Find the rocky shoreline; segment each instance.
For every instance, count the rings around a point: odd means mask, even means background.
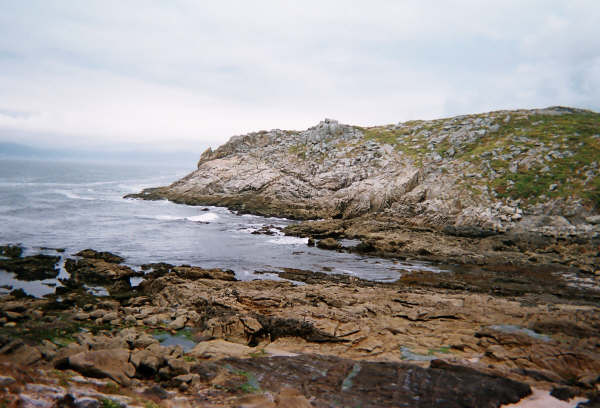
[[[550,407],[571,399],[571,406],[596,406],[600,389],[600,290],[575,283],[559,271],[491,267],[434,274],[424,272],[408,274],[393,283],[371,282],[348,276],[289,269],[279,273],[282,280],[236,281],[233,271],[160,263],[144,265],[145,274],[126,267],[119,255],[87,249],[66,257],[65,266],[70,276],[50,295],[35,299],[16,289],[0,299],[0,398],[5,406],[68,407],[199,407],[372,407],[395,406],[420,407],[500,407],[542,394]],[[17,246],[2,247],[2,268],[11,267],[32,279],[40,279],[56,271],[56,262],[34,255],[24,257]],[[106,287],[107,296],[94,296],[87,288],[96,284]],[[131,286],[130,279],[144,275],[139,286]]]
[[[222,147],[202,153],[197,170],[169,186],[147,189],[128,198],[223,206],[244,213],[291,218],[303,221],[283,228],[284,234],[308,238],[308,245],[399,260],[418,259],[447,265],[447,271],[405,271],[396,282],[376,282],[340,274],[289,268],[253,272],[279,275],[271,280],[238,281],[233,270],[152,262],[133,270],[120,255],[87,249],[69,255],[58,249],[25,256],[21,246],[0,246],[0,268],[25,281],[54,280],[55,292],[36,299],[17,289],[0,297],[0,407],[397,407],[595,407],[600,405],[600,178],[600,113],[556,106],[546,109],[491,112],[430,121],[417,121],[365,128],[326,120],[306,131],[262,131],[234,137]],[[273,235],[278,227],[264,226],[252,233]]]
[[[591,274],[598,272],[600,239],[600,114],[575,108],[552,107],[544,109],[501,111],[428,121],[415,121],[367,128],[342,124],[328,119],[304,131],[271,130],[236,136],[214,151],[209,149],[201,155],[197,170],[168,186],[147,189],[127,197],[154,200],[168,199],[176,203],[223,206],[241,212],[311,221],[288,228],[285,233],[307,237],[360,239],[364,244],[358,249],[382,256],[405,256],[411,258],[472,265],[509,264],[522,267],[553,264]]]

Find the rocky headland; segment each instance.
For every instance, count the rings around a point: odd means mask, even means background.
[[[375,282],[347,275],[289,268],[262,273],[278,274],[279,280],[238,281],[234,271],[197,265],[147,264],[135,269],[117,254],[86,249],[69,254],[59,249],[36,254],[17,245],[0,246],[0,268],[22,281],[59,280],[54,293],[36,299],[17,289],[0,297],[0,406],[13,407],[432,407],[592,407],[600,405],[600,174],[600,113],[555,106],[547,109],[507,111],[365,128],[326,120],[306,131],[266,131],[237,136],[219,148],[202,153],[197,170],[169,186],[148,189],[128,197],[201,205],[225,206],[240,212],[299,219],[283,231],[289,235],[309,237],[308,245],[398,259],[422,259],[446,264],[445,272],[420,271],[403,273],[395,282]],[[276,226],[263,226],[256,234],[276,234]]]
[[[399,256],[462,264],[559,265],[589,273],[597,271],[600,237],[600,114],[574,108],[552,107],[546,109],[503,111],[426,121],[416,121],[366,128],[326,120],[304,131],[262,131],[234,137],[214,151],[209,149],[202,154],[196,171],[166,187],[151,188],[128,197],[156,200],[163,199],[194,205],[216,205],[254,214],[311,220],[288,228],[286,234],[318,238],[350,238],[364,241],[358,250],[386,256]]]

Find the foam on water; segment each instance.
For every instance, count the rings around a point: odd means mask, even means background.
[[[308,238],[303,238],[288,236],[278,236],[268,240],[267,242],[278,245],[304,245],[308,244]]]
[[[85,197],[70,191],[60,190],[54,190],[55,193],[63,195],[68,198],[70,199],[79,200],[87,200],[91,201],[97,199],[94,197]]]
[[[182,220],[186,218],[184,217],[170,215],[159,215],[155,216],[150,217],[161,221],[169,221]]]
[[[215,221],[220,218],[218,214],[212,213],[208,213],[195,216],[186,217],[187,220],[195,222],[210,222]]]

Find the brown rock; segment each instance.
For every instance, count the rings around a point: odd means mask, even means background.
[[[217,359],[227,357],[232,357],[245,358],[250,357],[251,353],[256,352],[256,349],[241,344],[228,342],[223,340],[218,339],[198,343],[194,348],[186,353],[187,355],[201,359]]]
[[[100,259],[91,259],[86,258],[78,260],[67,259],[64,266],[71,275],[71,279],[77,282],[88,283],[106,284],[129,278],[140,274],[126,266],[120,265]]]
[[[240,317],[240,320],[244,326],[244,327],[248,333],[255,333],[259,331],[263,328],[261,324],[254,318],[250,316],[242,316],[244,317]]]
[[[187,322],[187,318],[184,316],[180,316],[176,318],[176,319],[169,323],[167,327],[171,330],[179,330],[185,327],[185,323]]]
[[[297,390],[293,388],[285,387],[279,393],[275,399],[275,403],[276,403],[278,407],[297,408],[313,408],[313,406],[307,398]]]
[[[99,252],[92,249],[85,249],[75,254],[75,256],[79,256],[84,258],[95,259],[100,259],[110,263],[116,263],[118,264],[123,262],[124,258],[109,252]]]
[[[157,373],[161,366],[165,364],[165,358],[149,350],[139,350],[132,352],[130,360],[133,365],[135,366],[137,374],[142,377],[150,377]]]
[[[12,360],[17,363],[27,366],[31,365],[41,360],[43,356],[41,352],[37,348],[26,345],[23,345],[16,350],[12,355]]]
[[[83,312],[79,312],[73,315],[73,317],[74,320],[82,321],[87,320],[90,318],[90,314],[88,313]]]
[[[319,240],[316,244],[318,248],[331,250],[335,250],[341,248],[341,243],[335,239],[333,238],[324,238],[326,239]]]
[[[193,280],[198,279],[213,279],[229,281],[236,281],[235,274],[232,270],[225,270],[216,268],[212,269],[206,269],[198,267],[181,265],[173,268],[172,270],[180,277]]]
[[[159,341],[150,335],[146,333],[141,333],[135,340],[133,344],[134,348],[145,348],[153,344],[157,344],[160,342]]]
[[[135,372],[135,367],[129,361],[130,354],[128,350],[124,349],[108,349],[104,350],[84,352],[68,357],[68,367],[86,376],[102,378],[109,378],[121,384],[128,384],[130,378],[134,376]]]

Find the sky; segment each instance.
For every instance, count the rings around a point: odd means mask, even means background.
[[[386,124],[415,119],[430,119],[495,110],[565,105],[600,111],[600,2],[596,0],[500,0],[381,0],[299,1],[85,0],[0,0],[0,140],[37,146],[95,149],[139,149],[161,151],[199,151],[225,143],[230,136],[265,129],[305,129],[326,118],[363,126]]]

